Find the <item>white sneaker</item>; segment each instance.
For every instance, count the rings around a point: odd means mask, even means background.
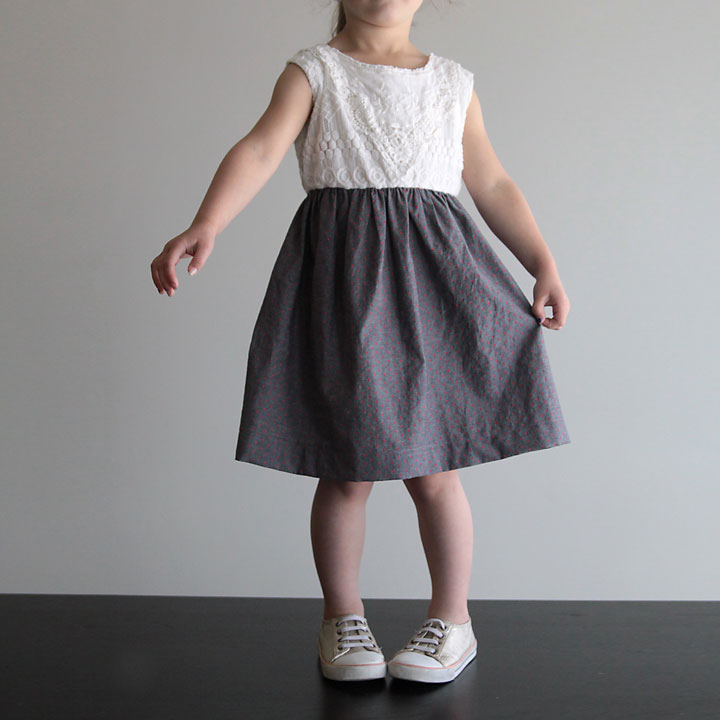
[[[447,682],[454,679],[477,654],[477,641],[473,631],[471,619],[461,624],[450,623],[438,618],[427,618],[405,646],[395,654],[387,664],[388,673],[395,678],[425,682]]]
[[[365,618],[356,614],[347,614],[329,619],[322,618],[318,640],[318,653],[323,677],[334,680],[366,680],[384,678],[386,673],[386,661],[381,649],[377,644]]]

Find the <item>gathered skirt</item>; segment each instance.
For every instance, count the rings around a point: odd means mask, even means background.
[[[420,187],[353,188],[327,187],[309,191],[298,207],[275,262],[251,337],[235,459],[295,474],[349,481],[376,481],[408,478],[479,464],[570,442],[556,391],[542,333],[525,295],[456,195]]]

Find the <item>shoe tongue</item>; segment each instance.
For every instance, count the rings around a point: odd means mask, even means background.
[[[426,620],[424,624],[430,624],[435,627],[442,629],[443,627],[446,623],[439,618],[430,618]]]

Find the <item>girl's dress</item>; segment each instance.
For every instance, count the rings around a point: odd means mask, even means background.
[[[272,270],[250,341],[244,396],[235,459],[300,475],[350,481],[377,481],[407,478],[470,466],[570,442],[557,396],[542,333],[528,300],[457,197],[461,189],[463,163],[462,134],[475,76],[456,61],[431,53],[425,66],[415,69],[364,63],[324,43],[300,50],[289,61],[302,67],[312,89],[314,108],[294,143],[305,195],[295,213]]]

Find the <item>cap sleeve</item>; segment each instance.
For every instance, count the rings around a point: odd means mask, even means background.
[[[467,109],[469,105],[474,87],[474,74],[469,70],[461,65],[459,65],[460,86],[459,88],[460,106],[464,116],[467,112]]]
[[[308,79],[312,92],[313,99],[315,99],[322,86],[322,73],[319,58],[308,48],[300,50],[287,60],[285,64],[293,63],[299,66],[305,73]]]

